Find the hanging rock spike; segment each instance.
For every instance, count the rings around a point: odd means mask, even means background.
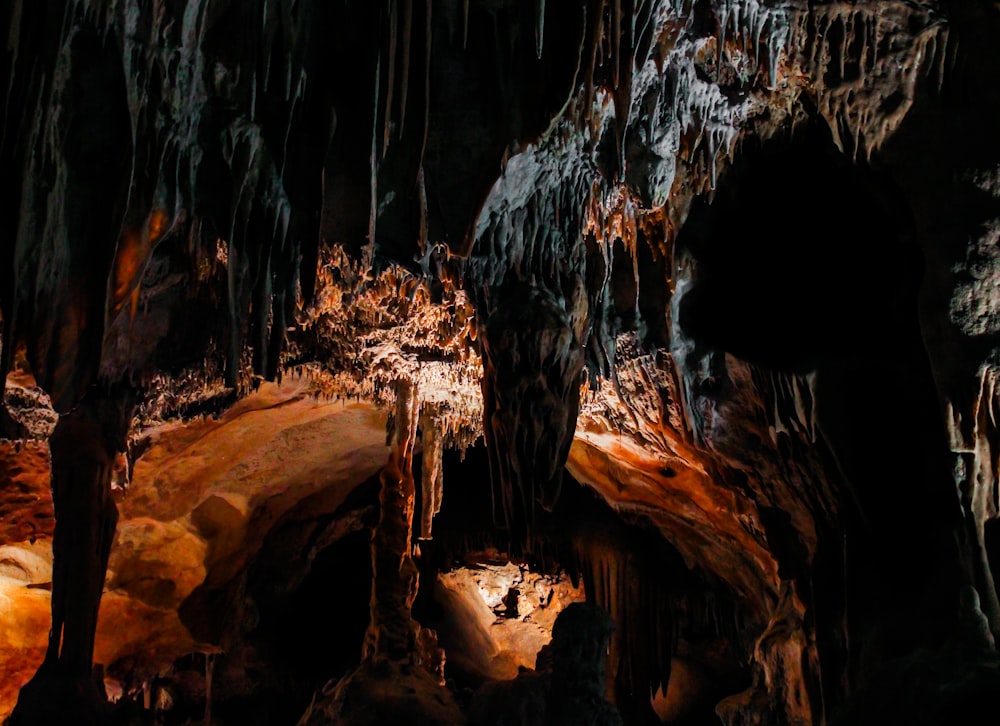
[[[536,55],[539,60],[542,58],[544,42],[546,1],[544,0],[535,0],[535,6],[536,21],[535,26],[535,41]]]

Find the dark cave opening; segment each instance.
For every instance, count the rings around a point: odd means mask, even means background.
[[[679,250],[687,250],[696,262],[693,288],[682,299],[678,317],[684,333],[697,341],[767,367],[805,372],[824,361],[886,355],[910,340],[914,318],[914,301],[923,265],[910,229],[912,225],[890,181],[871,169],[852,163],[837,150],[826,128],[812,122],[785,142],[744,142],[738,159],[722,178],[713,196],[697,198],[677,240]],[[779,205],[783,213],[779,217],[768,213]]]
[[[360,662],[364,636],[369,620],[369,603],[372,577],[370,557],[369,531],[361,530],[352,532],[320,552],[313,561],[308,575],[293,593],[277,602],[271,610],[262,612],[262,626],[266,627],[277,659],[319,686],[332,678],[337,679]],[[308,700],[315,688],[307,686],[301,690]],[[305,710],[302,702],[293,711]]]
[[[338,679],[361,662],[363,640],[368,626],[372,576],[369,531],[362,529],[350,532],[318,552],[308,565],[308,571],[300,581],[292,575],[299,565],[285,564],[291,579],[286,583],[254,578],[251,574],[247,587],[248,606],[244,606],[237,627],[249,627],[243,642],[236,642],[233,651],[216,656],[212,723],[260,725],[297,722],[315,693],[329,681]],[[179,701],[170,714],[173,723],[182,723],[189,716],[199,715],[204,702],[182,705]]]

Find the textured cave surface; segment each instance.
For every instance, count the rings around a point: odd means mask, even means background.
[[[1000,694],[1000,598],[1000,136],[1000,4],[983,0],[344,0],[9,0],[0,14],[0,381],[0,718],[11,725],[160,723],[723,724],[727,726],[973,722]]]

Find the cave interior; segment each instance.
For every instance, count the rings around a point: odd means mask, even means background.
[[[1000,3],[974,0],[8,0],[0,11],[0,175],[0,381],[0,718],[6,726],[165,724],[373,724],[774,726],[983,723],[1000,693],[1000,479],[1000,54]]]

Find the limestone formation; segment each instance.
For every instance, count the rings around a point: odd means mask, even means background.
[[[615,620],[596,624],[592,673],[563,684],[540,673],[522,674],[506,710],[517,723],[615,722],[605,696],[626,724],[680,713],[729,725],[891,722],[893,697],[919,688],[918,717],[931,720],[1000,688],[993,643],[1000,634],[1000,137],[999,5],[975,0],[9,0],[0,15],[0,363],[0,715],[13,724],[127,722],[155,709],[166,719],[372,722],[422,712],[427,723],[457,723],[478,712],[471,693],[512,664],[490,664],[470,644],[496,642],[442,610],[464,602],[432,586],[443,573],[505,565],[572,582]],[[503,637],[535,645],[526,592],[508,584]],[[439,641],[427,623],[449,624]]]

